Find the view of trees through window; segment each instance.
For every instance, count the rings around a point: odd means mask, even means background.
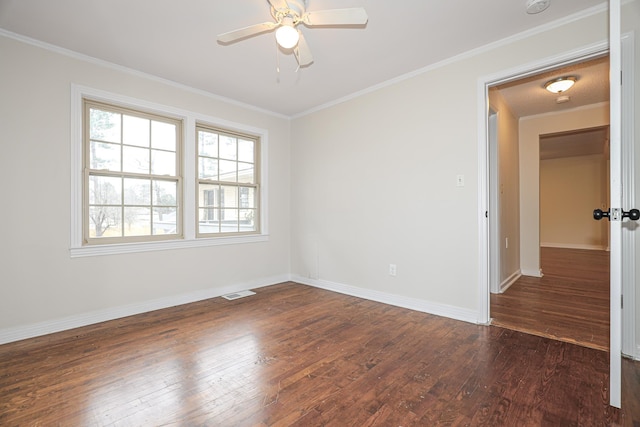
[[[85,107],[85,165],[85,207],[87,211],[85,217],[85,239],[105,239],[138,240],[142,237],[179,235],[179,202],[180,198],[179,149],[180,121],[90,102],[86,102]]]

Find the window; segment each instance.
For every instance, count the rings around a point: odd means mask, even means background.
[[[268,241],[268,131],[195,112],[78,85],[71,84],[71,180],[70,257],[81,257]]]
[[[259,216],[258,205],[259,184],[258,175],[259,139],[253,136],[233,133],[201,125],[197,129],[198,182],[197,199],[198,221],[197,236],[209,236],[233,234],[250,234],[259,232],[258,221]]]
[[[84,196],[85,204],[84,227],[84,240],[85,244],[134,242],[173,239],[181,236],[181,222],[180,202],[181,198],[180,151],[181,121],[174,119],[90,101],[84,101]]]

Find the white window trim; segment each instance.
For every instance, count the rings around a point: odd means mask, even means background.
[[[70,254],[71,258],[80,257],[212,246],[246,243],[263,242],[268,240],[268,130],[232,122],[222,119],[138,99],[93,88],[71,84],[71,181]],[[83,205],[82,201],[83,175],[83,142],[82,138],[83,102],[84,98],[174,117],[183,120],[182,168],[183,172],[183,199],[182,214],[184,238],[175,240],[95,245],[83,245]],[[234,131],[255,135],[260,138],[260,234],[203,238],[196,238],[196,157],[196,122]]]

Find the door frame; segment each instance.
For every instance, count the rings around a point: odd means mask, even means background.
[[[490,324],[490,274],[497,264],[495,250],[492,243],[496,238],[496,229],[489,217],[494,207],[489,196],[499,190],[492,185],[491,175],[497,173],[490,168],[497,168],[497,159],[490,145],[489,134],[489,87],[534,75],[541,72],[604,55],[609,53],[608,40],[518,67],[505,70],[479,78],[477,86],[479,147],[478,181],[479,191],[479,263],[478,324]],[[622,269],[622,294],[629,301],[622,310],[621,331],[616,332],[622,339],[622,353],[640,359],[636,342],[635,311],[635,241],[632,231],[623,226],[622,241],[623,252]],[[622,194],[622,206],[626,209],[635,206],[634,170],[633,123],[633,79],[626,79],[625,89],[622,93],[622,167],[623,183],[627,183]],[[623,75],[634,76],[634,55],[633,34],[626,33],[621,36],[622,64]]]
[[[490,148],[489,129],[489,88],[494,86],[535,75],[539,73],[605,55],[609,53],[608,40],[534,62],[478,78],[477,88],[478,92],[478,126],[479,156],[478,175],[479,212],[479,228],[480,232],[479,241],[479,283],[478,324],[490,324],[490,275],[496,254],[492,253],[491,242],[500,237],[495,235],[497,231],[489,219],[492,208],[490,195],[497,192],[498,188],[491,186],[491,175],[497,174],[497,161],[497,157],[491,158],[493,153],[497,151]]]

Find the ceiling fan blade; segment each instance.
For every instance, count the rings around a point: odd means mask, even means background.
[[[265,32],[270,31],[277,27],[280,24],[273,22],[267,22],[258,24],[239,29],[218,35],[218,41],[221,43],[230,43],[235,41],[253,36]]]
[[[300,37],[297,46],[294,50],[294,54],[297,60],[300,67],[310,65],[313,61],[313,57],[304,36],[300,30],[298,30]]]
[[[344,9],[335,9],[315,11],[306,13],[304,17],[304,23],[309,26],[320,26],[343,25],[362,25],[366,24],[368,20],[368,16],[364,8],[348,8]]]
[[[288,9],[289,7],[286,1],[284,0],[268,0],[268,1],[270,4],[275,10]]]

